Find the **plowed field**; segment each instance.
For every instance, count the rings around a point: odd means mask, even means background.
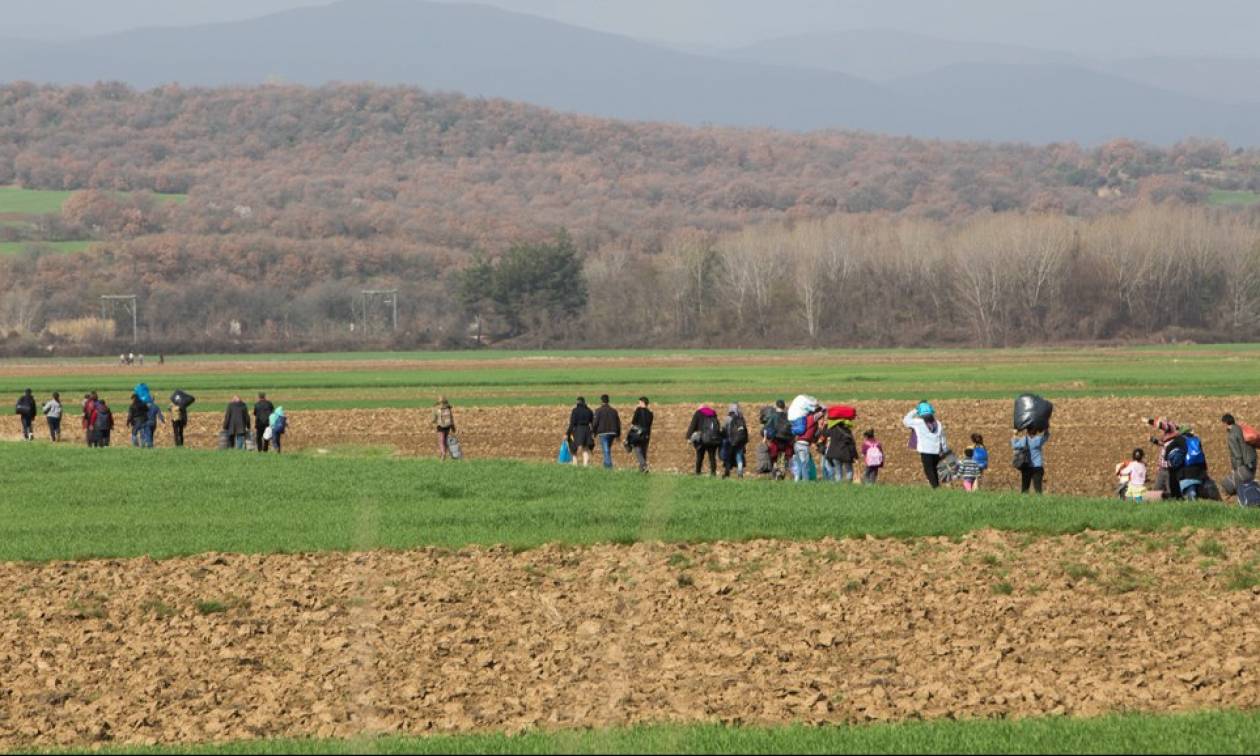
[[[1166,415],[1195,427],[1203,436],[1210,467],[1218,476],[1228,470],[1228,459],[1220,417],[1225,412],[1260,420],[1260,399],[1238,397],[1067,399],[1056,404],[1053,438],[1047,450],[1047,491],[1066,494],[1110,495],[1113,467],[1141,445],[1150,455],[1157,450],[1147,442],[1151,430],[1140,422],[1144,415]],[[285,441],[289,450],[331,449],[349,445],[385,446],[407,455],[435,454],[436,442],[430,427],[431,410],[331,410],[292,413]],[[568,407],[522,406],[456,409],[462,445],[469,456],[554,462],[568,419]],[[952,446],[959,451],[968,445],[971,432],[984,434],[993,460],[984,485],[999,488],[1018,487],[1018,472],[1010,467],[1011,401],[1001,400],[944,400],[935,403]],[[859,429],[874,427],[888,452],[888,463],[880,480],[896,483],[921,482],[922,474],[918,456],[906,448],[907,432],[899,425],[908,403],[896,401],[869,401],[860,403]],[[653,466],[658,471],[690,472],[695,455],[684,437],[694,406],[654,406],[656,418],[651,451]],[[213,413],[193,413],[188,433],[190,447],[214,447],[221,417]],[[752,432],[757,433],[757,405],[744,405]],[[632,457],[618,446],[616,464],[632,467]],[[65,432],[67,440],[81,441],[82,433],[72,422]],[[114,432],[114,444],[128,442],[124,428]],[[158,444],[171,444],[168,429],[159,433]],[[628,426],[630,410],[622,407],[623,424]],[[7,427],[12,434],[17,419],[11,419]]]
[[[4,595],[0,748],[102,741],[178,742],[288,735],[352,736],[375,731],[427,732],[592,726],[664,721],[825,722],[1260,706],[1260,591],[1253,589],[1260,536],[1254,529],[1152,536],[1091,533],[1039,540],[985,531],[961,539],[877,540],[663,546],[548,547],[516,554],[503,550],[256,556],[211,555],[158,562],[147,560],[0,565],[0,595]]]

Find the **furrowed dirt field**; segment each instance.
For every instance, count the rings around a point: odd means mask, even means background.
[[[1242,530],[1152,535],[1090,533],[1037,540],[984,531],[962,539],[876,540],[663,546],[548,547],[516,554],[504,549],[390,553],[246,556],[0,565],[4,679],[0,686],[0,749],[93,742],[181,742],[277,736],[351,736],[380,731],[435,732],[715,720],[741,723],[828,722],[1260,706],[1260,593],[1254,560],[1260,555],[1260,531]]]
[[[1179,422],[1192,424],[1203,437],[1211,471],[1218,477],[1227,472],[1229,463],[1220,417],[1225,411],[1260,424],[1260,398],[1195,398],[1168,399],[1121,398],[1081,398],[1057,402],[1053,425],[1053,438],[1047,449],[1047,491],[1055,493],[1109,496],[1113,487],[1113,467],[1140,446],[1155,455],[1157,448],[1149,444],[1150,428],[1141,423],[1142,416],[1166,414]],[[333,449],[357,445],[389,447],[404,455],[434,455],[437,443],[430,427],[431,410],[388,409],[293,412],[285,441],[287,450]],[[554,461],[567,423],[569,407],[455,408],[464,452],[472,457]],[[952,446],[961,453],[973,431],[984,434],[992,455],[991,468],[984,485],[996,488],[1018,487],[1018,472],[1010,467],[1011,402],[1006,400],[946,400],[935,403]],[[869,401],[860,403],[858,430],[875,427],[889,457],[880,480],[896,483],[923,481],[918,456],[906,448],[907,433],[899,422],[911,404],[899,401]],[[657,406],[651,451],[652,466],[658,471],[691,471],[695,453],[683,437],[695,406]],[[194,412],[187,434],[190,447],[210,448],[215,445],[222,415]],[[743,405],[753,434],[758,432],[757,412],[760,405]],[[82,442],[82,433],[73,417],[65,431],[66,440]],[[615,462],[622,467],[633,467],[632,457],[618,445]],[[114,431],[114,444],[129,443],[125,427]],[[6,428],[10,437],[17,438],[17,419],[9,418]],[[157,444],[170,445],[169,429],[162,428]],[[625,428],[633,408],[621,407]]]

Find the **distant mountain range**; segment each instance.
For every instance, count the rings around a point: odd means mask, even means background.
[[[313,85],[334,81],[367,81],[522,101],[563,110],[625,119],[807,130],[835,128],[924,137],[1036,142],[1071,141],[1094,144],[1121,136],[1164,144],[1190,136],[1223,138],[1237,145],[1260,145],[1260,105],[1255,84],[1260,62],[1199,61],[1194,71],[1166,58],[1101,65],[1063,54],[1002,45],[971,45],[891,32],[851,32],[786,39],[719,54],[695,54],[490,7],[407,0],[345,0],[328,6],[298,9],[246,21],[179,28],[149,28],[65,43],[23,41],[0,45],[0,75],[5,81],[72,82],[121,81],[144,88],[171,82],[207,86],[285,81]],[[1211,73],[1229,65],[1229,79]]]

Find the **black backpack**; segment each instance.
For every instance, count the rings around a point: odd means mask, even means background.
[[[728,428],[728,441],[733,447],[746,446],[749,440],[749,436],[747,424],[744,418],[739,415],[731,417]]]
[[[792,431],[790,423],[785,414],[776,412],[771,424],[772,432],[772,438],[781,443],[791,443],[795,440],[795,436]]]
[[[98,408],[94,430],[104,432],[112,429],[113,423],[112,412],[107,408],[102,407]]]
[[[702,418],[700,425],[700,441],[702,446],[707,447],[717,447],[721,445],[722,437],[721,427],[719,419],[715,416],[706,416]]]
[[[17,401],[15,405],[15,413],[21,415],[34,414],[34,404],[31,398],[23,394]]]

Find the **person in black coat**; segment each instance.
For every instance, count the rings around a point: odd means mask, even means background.
[[[249,409],[237,394],[227,406],[224,418],[223,429],[228,435],[229,441],[229,448],[244,449],[250,429]]]
[[[37,411],[37,403],[31,391],[28,387],[16,402],[15,410],[20,419],[22,431],[23,440],[30,441],[34,439],[33,424]]]
[[[147,420],[148,410],[146,405],[136,393],[132,393],[127,415],[126,424],[130,431],[131,445],[135,447],[141,447],[141,436],[143,427]]]
[[[647,397],[640,397],[631,421],[631,428],[626,443],[635,455],[641,472],[647,473],[649,469],[648,464],[648,451],[650,442],[651,430],[654,419],[654,414],[649,408],[649,401]]]
[[[573,457],[574,464],[578,464],[579,452],[581,457],[583,466],[589,466],[591,452],[594,447],[594,436],[592,428],[594,421],[594,413],[587,405],[584,397],[578,397],[576,405],[571,412],[569,424],[566,435]]]
[[[601,396],[601,405],[594,411],[592,430],[595,436],[599,441],[603,456],[603,466],[607,469],[613,468],[613,449],[616,442],[621,436],[621,425],[619,413],[610,404],[610,397],[606,394]]]
[[[257,452],[268,452],[269,442],[263,437],[270,423],[270,417],[275,409],[274,405],[267,399],[265,393],[258,393],[258,399],[253,408],[256,448]]]

